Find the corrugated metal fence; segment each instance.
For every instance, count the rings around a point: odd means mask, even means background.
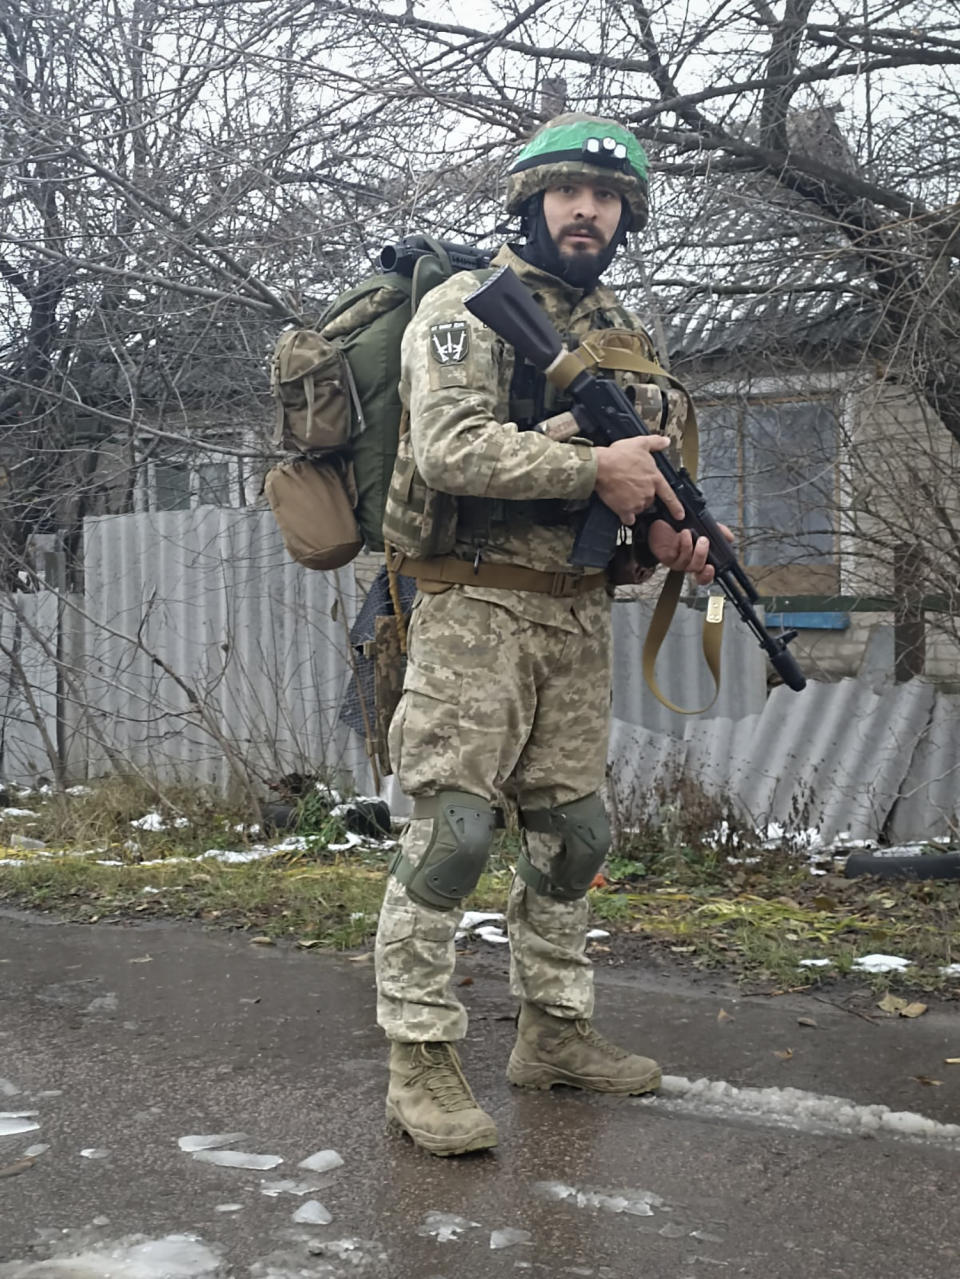
[[[126,768],[169,780],[198,780],[224,788],[241,775],[266,783],[286,774],[323,768],[368,790],[372,783],[363,742],[338,719],[352,664],[348,633],[359,599],[352,565],[335,575],[305,572],[287,558],[269,511],[207,508],[184,512],[99,517],[85,523],[85,589],[82,598],[47,592],[0,597],[0,649],[6,676],[0,679],[0,779],[33,785],[40,776],[75,781]],[[876,689],[857,681],[811,686],[800,696],[782,688],[766,696],[764,655],[734,616],[726,627],[721,695],[709,711],[685,719],[661,707],[643,683],[638,656],[652,606],[634,601],[615,605],[614,725],[610,759],[611,787],[621,818],[650,812],[691,783],[754,824],[818,829],[827,841],[847,831],[851,838],[926,838],[956,829],[960,813],[958,700],[920,682]],[[700,651],[701,615],[681,607],[657,667],[663,691],[684,706],[703,706],[713,693]]]

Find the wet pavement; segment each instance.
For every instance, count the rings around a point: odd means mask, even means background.
[[[665,1096],[648,1101],[518,1092],[503,1077],[513,1032],[504,950],[480,943],[460,959],[457,978],[472,1019],[463,1059],[477,1095],[499,1123],[500,1147],[493,1153],[441,1161],[384,1134],[385,1048],[374,1021],[373,971],[369,959],[252,945],[248,937],[179,924],[82,926],[7,911],[0,915],[0,1279],[287,1279],[346,1275],[369,1279],[494,1279],[526,1275],[594,1279],[698,1279],[719,1274],[780,1279],[948,1279],[960,1274],[960,1128],[960,1065],[960,1009],[945,1005],[919,1018],[875,1021],[805,996],[745,997],[720,982],[669,978],[638,965],[599,970],[598,1024],[629,1046],[656,1054],[669,1078]],[[891,1120],[875,1106],[919,1113],[928,1120]]]

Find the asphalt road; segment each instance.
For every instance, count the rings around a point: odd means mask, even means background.
[[[497,1279],[524,1275],[605,1279],[693,1279],[717,1275],[780,1279],[955,1279],[960,1270],[960,1136],[936,1125],[960,1124],[960,1067],[943,1064],[960,1053],[960,1010],[947,1004],[917,1019],[873,1020],[807,997],[745,998],[724,984],[664,977],[637,965],[600,969],[598,1023],[629,1046],[657,1055],[670,1076],[726,1081],[741,1091],[700,1102],[676,1081],[669,1096],[648,1102],[512,1090],[503,1075],[514,1028],[503,951],[487,946],[461,956],[457,977],[472,1019],[463,1059],[476,1092],[498,1122],[502,1142],[495,1153],[439,1161],[384,1133],[385,1046],[374,1022],[373,970],[369,960],[253,945],[247,937],[178,924],[76,926],[7,911],[0,916],[0,1134],[0,1234],[0,1279],[288,1279],[317,1276],[402,1279]],[[183,1136],[237,1134],[227,1148],[284,1160],[269,1170],[218,1166],[179,1148]],[[922,1113],[936,1123],[915,1139],[859,1133],[871,1104]],[[298,1165],[321,1151],[334,1151],[344,1162],[318,1174]],[[847,1110],[817,1100],[822,1093],[850,1099]],[[320,1225],[292,1220],[308,1204]],[[745,1118],[744,1103],[764,1113]]]

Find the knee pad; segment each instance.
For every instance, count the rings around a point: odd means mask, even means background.
[[[583,897],[603,863],[612,843],[608,817],[598,794],[594,793],[576,801],[549,809],[523,810],[521,816],[523,827],[536,832],[560,836],[563,843],[546,874],[538,870],[524,852],[519,860],[517,872],[524,881],[538,893],[564,900],[575,900]]]
[[[411,899],[421,905],[440,910],[454,909],[475,889],[486,863],[495,826],[495,811],[480,796],[458,791],[443,791],[433,798],[416,802],[414,817],[432,817],[433,827],[427,850],[417,866],[412,866],[400,852],[391,864],[391,871],[405,887]]]

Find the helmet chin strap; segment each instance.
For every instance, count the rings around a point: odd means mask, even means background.
[[[520,256],[531,265],[548,273],[585,292],[590,292],[597,284],[627,236],[631,215],[627,202],[623,199],[620,221],[609,242],[599,254],[584,253],[566,256],[562,255],[548,229],[543,209],[543,192],[530,197],[521,214],[521,233],[524,237],[524,243],[514,247]]]

